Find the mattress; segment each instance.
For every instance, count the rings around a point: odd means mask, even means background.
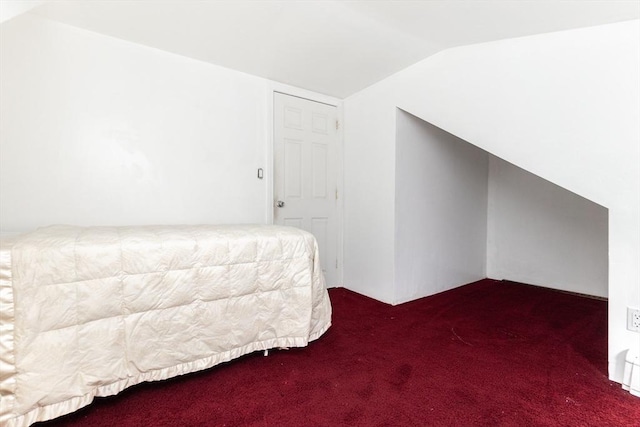
[[[302,347],[321,336],[330,326],[331,308],[319,261],[317,244],[312,234],[294,228],[275,226],[186,226],[96,227],[50,226],[17,237],[3,238],[0,250],[0,425],[24,426],[74,411],[90,403],[94,397],[112,395],[139,382],[159,380],[208,368],[254,351],[280,347]]]

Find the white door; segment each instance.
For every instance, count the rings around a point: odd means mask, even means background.
[[[279,93],[274,94],[274,161],[275,165],[274,184],[274,220],[276,224],[298,227],[313,233],[318,242],[321,263],[327,286],[338,286],[338,276],[337,171],[337,107]]]

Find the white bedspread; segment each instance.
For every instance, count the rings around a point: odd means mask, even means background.
[[[207,368],[257,350],[303,346],[322,335],[330,325],[331,309],[320,266],[316,241],[311,234],[293,228],[273,226],[216,226],[82,227],[51,226],[14,238],[4,239],[0,251],[0,425],[23,426],[71,412],[90,403],[94,397],[111,395],[139,382],[158,380]]]

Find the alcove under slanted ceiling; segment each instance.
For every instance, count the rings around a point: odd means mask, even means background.
[[[607,209],[490,154],[447,132],[398,108],[396,121],[395,247],[394,302],[398,303],[433,294],[484,278],[502,279],[606,298],[608,294],[608,213]]]

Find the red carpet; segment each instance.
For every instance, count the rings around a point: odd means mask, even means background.
[[[343,289],[330,289],[334,311],[333,326],[326,335],[306,348],[272,352],[269,357],[254,354],[207,371],[162,382],[137,386],[114,397],[99,399],[84,410],[41,425],[46,426],[435,426],[640,426],[640,400],[621,390],[620,385],[609,381],[606,376],[607,306],[605,302],[524,285],[485,280],[431,297],[394,307],[383,304]]]

